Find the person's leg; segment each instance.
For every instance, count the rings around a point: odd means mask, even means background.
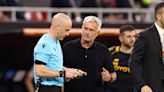
[[[111,88],[107,88],[106,92],[117,92],[115,89]]]
[[[162,83],[160,92],[164,92],[164,79],[162,79]]]
[[[115,89],[114,92],[134,92],[134,89],[132,88],[123,88],[119,89]]]
[[[160,92],[164,92],[164,88],[162,88],[161,87]]]
[[[160,92],[164,92],[164,84],[163,82]]]
[[[62,92],[60,87],[50,86],[40,86],[39,92]]]

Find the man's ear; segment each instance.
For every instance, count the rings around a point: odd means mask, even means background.
[[[100,30],[98,30],[97,33],[98,35],[100,32]]]
[[[161,20],[161,16],[158,12],[156,15],[157,20]]]
[[[54,26],[54,28],[56,31],[55,30],[56,34],[58,34],[60,29],[60,25],[56,23]]]
[[[97,32],[96,38],[99,34],[100,32],[100,30],[97,31]]]
[[[119,36],[120,43],[121,42],[123,41],[123,37],[121,36]]]
[[[81,28],[82,28],[83,30],[84,26],[83,24]]]
[[[56,28],[59,29],[60,25],[61,24],[56,24]]]

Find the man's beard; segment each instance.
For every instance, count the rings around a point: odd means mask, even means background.
[[[125,44],[124,46],[129,49],[133,47],[135,45]]]

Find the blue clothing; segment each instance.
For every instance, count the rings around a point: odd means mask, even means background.
[[[63,55],[60,43],[58,40],[53,40],[51,36],[48,34],[44,34],[40,39],[36,45],[34,49],[34,63],[37,60],[42,62],[45,63],[46,63],[46,67],[49,69],[57,71],[61,71],[63,67]],[[63,83],[64,81],[62,77],[59,77],[55,78],[41,78],[42,80],[41,84],[43,85],[50,86],[63,86]],[[34,72],[34,77],[35,83],[37,82],[38,78],[35,74]],[[35,73],[35,68],[34,70]],[[35,63],[34,66],[35,67]]]

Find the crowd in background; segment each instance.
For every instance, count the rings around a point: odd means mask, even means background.
[[[49,0],[43,1],[45,0],[40,0],[37,2],[26,0],[0,0],[0,6],[16,6],[21,7],[19,6],[26,7],[44,7],[61,8],[82,8],[88,8],[86,7],[95,8],[132,8],[136,9],[143,8],[147,8],[154,7],[155,4],[164,1],[162,0]],[[43,11],[44,12],[28,12],[22,13],[24,12],[18,12],[16,13],[16,17],[18,20],[35,21],[46,21],[47,19],[47,12]],[[122,14],[118,13],[120,14],[106,14],[102,15],[106,17],[104,17],[104,20],[109,21],[113,21],[126,20],[127,16],[127,14]],[[0,21],[10,21],[11,17],[11,13],[7,12],[0,11]],[[95,13],[84,14],[80,14],[76,13],[78,14],[73,14],[75,20],[82,20],[85,16],[92,15],[98,15]],[[136,14],[133,16],[135,21],[139,22],[143,22],[141,21],[147,16],[144,14]]]

